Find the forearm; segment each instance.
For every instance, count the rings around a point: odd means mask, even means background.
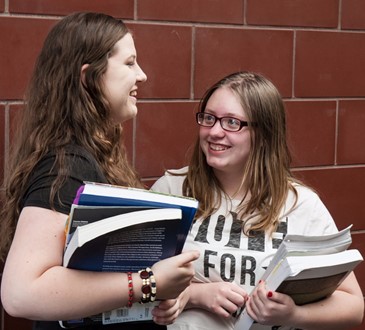
[[[196,283],[192,282],[185,292],[186,292],[187,297],[188,295],[186,306],[185,304],[185,309],[196,308],[202,308],[202,306],[200,302],[200,300],[202,297],[203,293],[201,292],[201,288],[205,288],[203,283]]]
[[[325,330],[348,329],[357,326],[362,323],[364,309],[363,308],[363,297],[355,296],[346,292],[337,290],[328,298],[319,302],[298,307],[295,312],[289,324],[302,329],[311,330]]]
[[[13,316],[41,320],[49,320],[72,319],[88,316],[120,307],[126,306],[128,299],[128,287],[126,274],[116,273],[101,273],[71,270],[60,266],[56,266],[51,268],[34,280],[27,282],[15,279],[17,285],[12,284],[7,280],[3,281],[2,288],[2,295],[3,305],[7,312]],[[140,289],[142,284],[138,274],[134,274],[133,279],[135,291],[135,300],[139,300],[141,294]]]

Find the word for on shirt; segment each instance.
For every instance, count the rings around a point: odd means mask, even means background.
[[[236,280],[237,266],[240,267],[240,275],[239,284],[254,286],[256,282],[255,275],[255,271],[257,267],[257,263],[252,253],[243,254],[246,251],[265,252],[267,241],[265,241],[265,233],[261,232],[252,232],[252,237],[246,237],[242,231],[242,220],[237,219],[237,213],[231,212],[233,222],[226,222],[225,216],[219,215],[213,231],[209,230],[211,218],[209,217],[200,223],[197,233],[194,239],[197,242],[210,244],[216,247],[218,243],[222,243],[223,236],[223,230],[227,230],[226,226],[230,223],[229,236],[223,247],[233,250],[237,249],[236,251],[240,250],[243,252],[238,254],[224,253],[220,255],[220,260],[217,260],[218,252],[212,250],[206,249],[203,256],[204,263],[203,268],[205,277],[210,278],[210,269],[215,269],[218,263],[220,267],[220,275],[223,281],[232,282]],[[284,221],[280,222],[276,233],[280,233],[281,238],[274,238],[268,242],[272,245],[271,249],[277,249],[287,232],[287,219]]]

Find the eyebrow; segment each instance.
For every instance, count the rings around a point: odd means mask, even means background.
[[[240,120],[245,121],[245,120],[242,115],[239,115],[231,113],[226,113],[228,114],[225,114],[221,117],[228,117],[235,118]],[[204,112],[207,112],[214,115],[217,115],[217,112],[208,108],[205,108]]]

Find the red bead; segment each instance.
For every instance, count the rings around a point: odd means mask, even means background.
[[[143,288],[141,289],[143,294],[150,294],[151,292],[151,287],[149,285],[145,285],[141,287]]]
[[[145,270],[144,270],[140,272],[140,278],[143,279],[148,279],[149,277],[149,273]]]

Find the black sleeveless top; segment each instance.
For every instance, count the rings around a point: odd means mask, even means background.
[[[64,214],[69,214],[70,209],[79,187],[86,181],[108,183],[104,175],[93,156],[82,148],[75,145],[70,145],[66,150],[66,161],[70,169],[69,176],[66,181],[60,189],[54,201],[53,208],[57,211]],[[30,177],[28,184],[22,199],[22,207],[29,206],[33,206],[52,209],[49,199],[52,183],[57,175],[58,169],[54,166],[55,158],[55,153],[49,153],[44,158],[39,161]],[[152,322],[143,322],[139,323],[118,324],[81,327],[76,329],[89,329],[96,330],[100,329],[117,330],[162,330],[167,328],[164,326],[160,326]],[[58,330],[62,329],[58,322],[53,321],[49,322],[39,321],[33,323],[33,330]]]

